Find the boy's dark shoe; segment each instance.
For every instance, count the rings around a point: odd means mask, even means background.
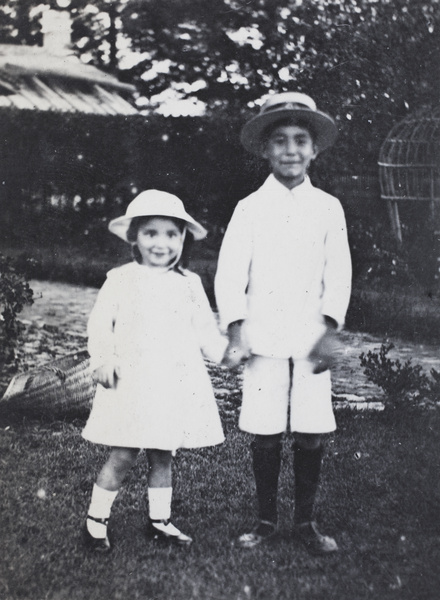
[[[277,533],[277,525],[273,522],[261,520],[251,532],[242,534],[237,540],[236,544],[240,547],[250,549],[262,543],[273,539]]]
[[[96,538],[91,535],[87,527],[87,522],[83,529],[83,538],[85,546],[89,549],[97,553],[104,554],[109,553],[112,549],[112,545],[108,536],[108,534],[103,538]],[[101,519],[103,524],[107,525],[109,519]],[[94,519],[92,520],[98,521],[98,519]]]
[[[193,542],[192,538],[186,535],[179,530],[171,523],[170,519],[162,520],[157,520],[149,519],[147,525],[147,538],[157,541],[174,544],[182,546],[188,546]]]
[[[311,555],[324,555],[338,551],[338,546],[336,542],[333,538],[321,534],[318,529],[316,522],[312,521],[295,525],[293,532],[295,539],[301,540]]]

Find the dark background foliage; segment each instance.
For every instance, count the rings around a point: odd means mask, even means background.
[[[233,118],[222,113],[204,117],[166,118],[160,115],[132,117],[108,117],[3,109],[0,114],[3,143],[0,147],[0,199],[2,210],[0,229],[3,240],[15,243],[32,258],[34,247],[58,248],[63,245],[113,257],[123,251],[119,242],[108,235],[106,226],[110,219],[123,213],[129,201],[142,189],[154,188],[167,190],[181,197],[190,212],[207,226],[210,234],[203,248],[206,258],[215,256],[225,227],[238,200],[256,189],[268,174],[266,164],[243,151],[237,133],[242,124],[242,117]],[[338,156],[345,151],[340,143],[335,148],[319,157],[311,172],[313,182],[341,199],[346,213],[353,257],[355,281],[389,280],[407,284],[412,279],[428,287],[436,284],[437,254],[431,250],[436,239],[426,228],[426,219],[409,218],[405,233],[409,245],[399,249],[390,233],[385,202],[381,201],[377,174],[372,164],[369,174],[355,174],[339,169]],[[423,207],[417,207],[419,218]]]

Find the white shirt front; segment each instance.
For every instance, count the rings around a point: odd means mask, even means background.
[[[337,199],[313,186],[308,178],[300,185],[290,190],[270,175],[261,188],[238,203],[224,237],[220,253],[215,285],[217,302],[223,330],[234,321],[245,319],[245,330],[252,353],[279,358],[299,357],[307,353],[323,329],[323,314],[331,317],[342,327],[351,292],[351,262],[344,215],[342,207]]]

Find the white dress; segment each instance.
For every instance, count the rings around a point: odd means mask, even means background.
[[[182,274],[173,270],[161,272],[133,262],[109,272],[89,318],[88,331],[92,370],[110,360],[120,366],[120,376],[115,389],[106,389],[98,384],[91,413],[82,434],[84,438],[95,443],[113,446],[170,450],[203,447],[222,443],[224,439],[221,423],[209,376],[202,355],[217,362],[221,360],[227,344],[226,339],[221,336],[199,277],[187,271]]]

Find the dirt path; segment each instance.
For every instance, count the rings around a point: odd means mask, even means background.
[[[71,340],[72,351],[86,346],[86,329],[87,319],[97,294],[97,289],[87,287],[49,282],[31,281],[31,287],[34,292],[35,303],[30,307],[26,307],[19,317],[28,327],[49,332],[54,331]],[[370,350],[377,350],[383,341],[394,342],[395,348],[390,355],[404,361],[411,357],[414,364],[420,364],[428,371],[433,367],[440,370],[440,349],[433,346],[404,343],[397,340],[387,340],[361,333],[343,332],[341,336],[344,346],[333,374],[333,386],[335,394],[345,396],[355,396],[359,399],[379,399],[381,395],[379,388],[367,381],[360,366],[359,355]],[[35,352],[35,342],[28,341],[28,352]],[[39,362],[45,359],[50,360],[50,353],[41,357],[41,341]]]

